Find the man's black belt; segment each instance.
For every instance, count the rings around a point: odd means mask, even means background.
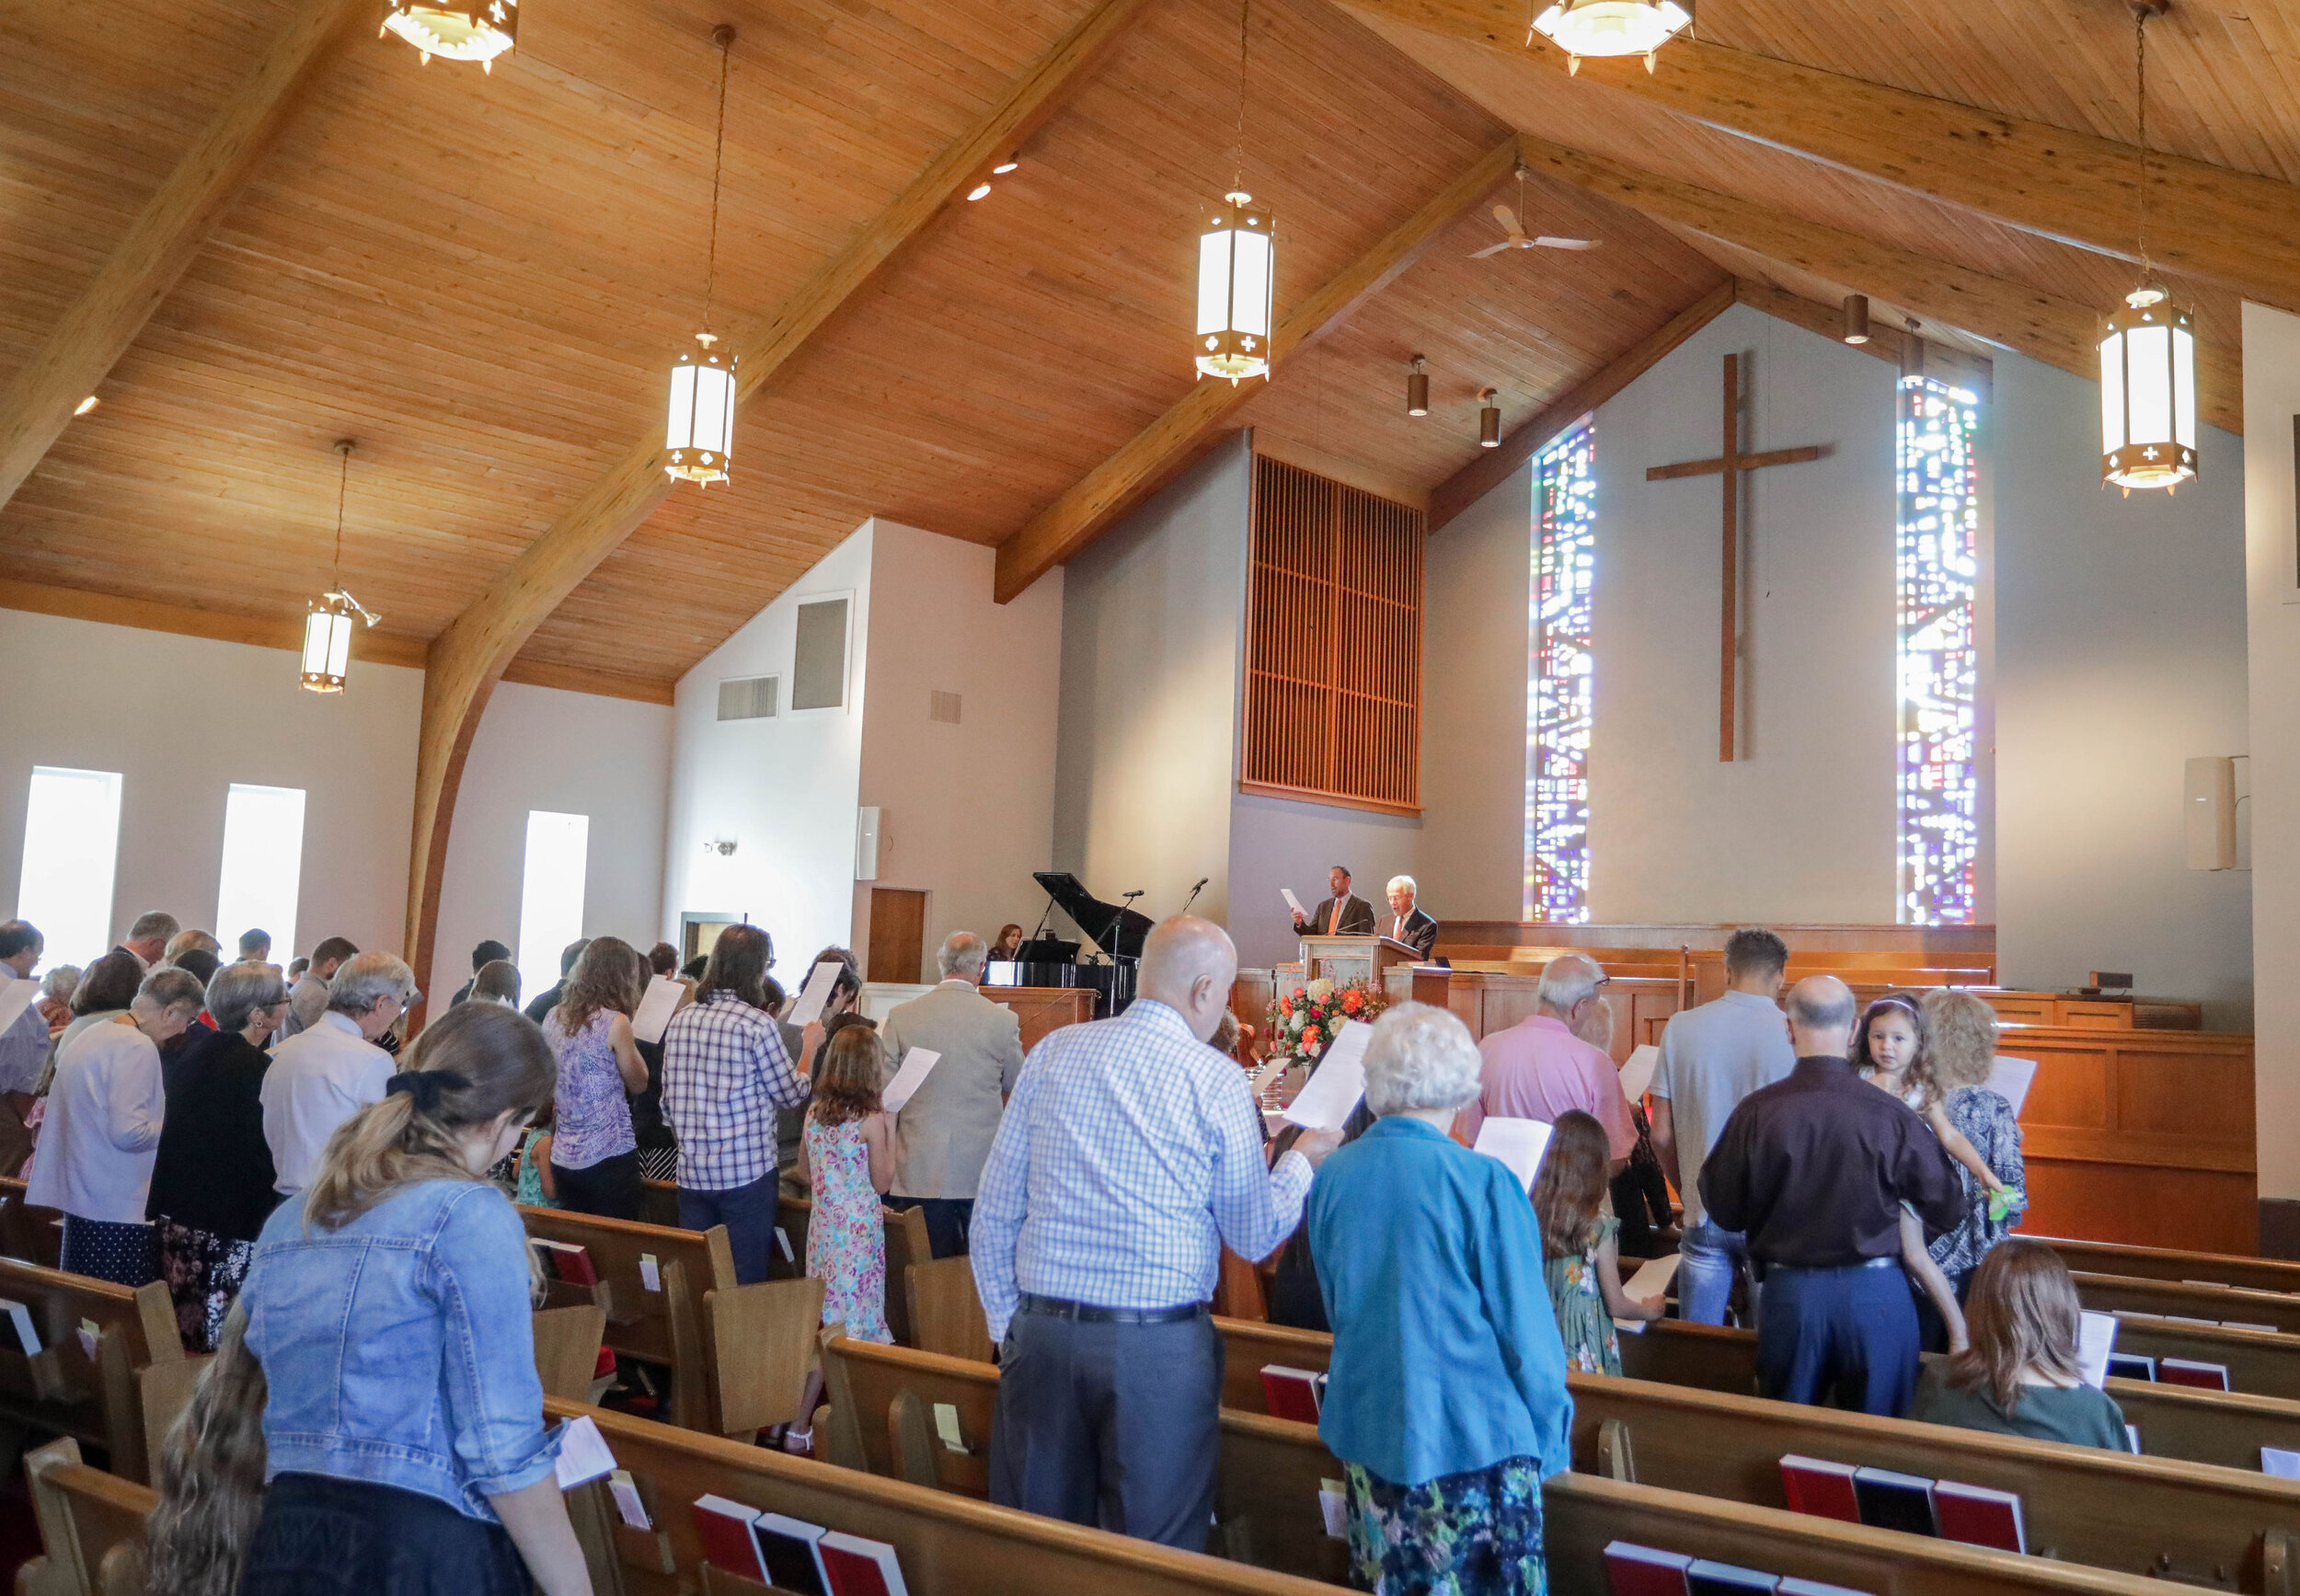
[[[1023,1313],[1045,1315],[1076,1321],[1146,1325],[1178,1322],[1196,1318],[1211,1311],[1204,1303],[1150,1309],[1107,1307],[1025,1293],[1020,1293],[1018,1310]]]

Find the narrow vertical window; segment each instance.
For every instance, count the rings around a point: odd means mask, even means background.
[[[563,947],[581,936],[587,861],[588,816],[530,810],[527,822],[517,954],[523,1002],[560,981],[559,957]]]
[[[1593,424],[1585,421],[1541,454],[1535,462],[1530,613],[1524,914],[1529,922],[1582,923],[1590,919],[1588,840],[1593,657],[1592,646],[1595,504]]]
[[[1975,633],[1978,502],[1974,446],[1979,422],[1977,396],[1931,378],[1912,376],[1902,379],[1897,432],[1898,782],[1898,922],[1921,924],[1966,924],[1974,918],[1978,824],[1976,759],[1978,672]]]
[[[45,963],[86,965],[109,949],[122,778],[118,773],[34,766],[29,786],[17,915],[39,927],[45,936]]]
[[[305,797],[305,789],[233,784],[228,791],[220,875],[216,934],[228,950],[245,930],[259,928],[270,934],[273,947],[282,964],[294,949]]]

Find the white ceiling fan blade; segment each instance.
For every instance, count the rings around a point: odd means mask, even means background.
[[[1544,235],[1529,240],[1535,247],[1570,250],[1586,250],[1598,247],[1598,241]]]
[[[1475,259],[1485,258],[1513,247],[1511,242],[1506,240],[1470,254],[1468,258]]]
[[[1524,230],[1514,212],[1506,204],[1496,204],[1492,209],[1492,213],[1503,227],[1512,243],[1522,241],[1525,236]]]

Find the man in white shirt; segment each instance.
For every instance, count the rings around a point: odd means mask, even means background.
[[[375,1041],[420,997],[409,968],[395,955],[374,951],[351,958],[335,972],[327,1008],[316,1024],[282,1043],[265,1074],[259,1093],[264,1131],[276,1167],[275,1189],[290,1197],[310,1183],[333,1131],[365,1105],[382,1100],[397,1064]]]
[[[163,911],[148,911],[140,914],[132,924],[127,937],[118,947],[134,956],[147,970],[160,962],[167,945],[182,929],[176,917]]]
[[[1671,1016],[1662,1035],[1660,1061],[1650,1084],[1652,1144],[1662,1169],[1683,1198],[1684,1218],[1679,1285],[1683,1316],[1688,1321],[1719,1325],[1723,1320],[1736,1268],[1747,1263],[1745,1238],[1708,1222],[1697,1184],[1703,1165],[1738,1105],[1754,1091],[1787,1077],[1797,1065],[1785,1016],[1777,1003],[1788,951],[1782,940],[1769,930],[1745,928],[1732,933],[1724,948],[1729,988],[1719,999]]]
[[[1409,875],[1397,875],[1387,882],[1386,898],[1390,912],[1383,924],[1381,934],[1396,941],[1415,947],[1423,961],[1431,959],[1439,930],[1438,922],[1418,907],[1418,883]]]

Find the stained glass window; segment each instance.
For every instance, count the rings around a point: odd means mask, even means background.
[[[1589,780],[1593,677],[1592,641],[1595,510],[1593,425],[1585,421],[1541,454],[1535,462],[1530,620],[1524,913],[1528,921],[1579,923],[1589,920]]]
[[[1976,395],[1931,378],[1909,375],[1900,385],[1896,549],[1899,721],[1897,920],[1905,924],[1964,924],[1974,919],[1978,820],[1976,760],[1978,670],[1975,639],[1978,503],[1974,445],[1980,411]]]

